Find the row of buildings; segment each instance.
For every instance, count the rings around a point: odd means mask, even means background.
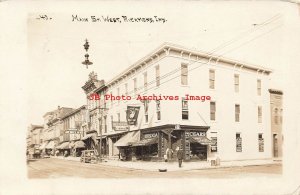
[[[31,125],[28,130],[28,150],[30,154],[38,153],[49,155],[59,155],[66,151],[71,155],[78,156],[83,149],[93,149],[99,155],[110,158],[121,158],[125,160],[162,160],[167,151],[174,151],[178,147],[184,150],[185,160],[205,160],[218,157],[223,160],[265,159],[282,156],[283,137],[282,132],[282,91],[271,89],[270,82],[271,70],[266,68],[192,50],[180,46],[167,43],[161,46],[131,66],[109,81],[99,80],[95,72],[89,73],[89,79],[82,87],[86,97],[87,104],[76,109],[61,107],[44,115],[44,126]],[[136,99],[137,95],[144,96],[177,96],[177,100],[156,99],[152,98],[141,100]],[[211,96],[209,101],[190,100],[186,99],[186,95],[195,96]],[[130,99],[105,99],[106,95],[113,97],[130,96]],[[172,158],[176,158],[175,151]],[[38,138],[34,137],[38,134]]]

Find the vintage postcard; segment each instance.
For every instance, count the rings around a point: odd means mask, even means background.
[[[7,119],[17,127],[13,128],[5,123],[1,131],[1,148],[3,159],[1,193],[6,194],[299,194],[299,133],[298,88],[300,35],[300,7],[298,1],[163,1],[159,2],[135,1],[79,1],[61,2],[53,1],[22,3],[0,1],[3,32],[1,49],[4,60],[1,67],[3,92],[17,89],[12,98],[3,97],[3,102],[11,111]],[[24,5],[14,10],[16,5]],[[19,157],[11,158],[12,153]]]

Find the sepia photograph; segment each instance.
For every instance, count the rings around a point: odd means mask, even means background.
[[[21,63],[16,67],[4,68],[2,82],[3,87],[11,69],[17,80],[10,79],[18,91],[14,96],[17,100],[7,98],[8,102],[23,105],[12,114],[15,125],[19,125],[16,145],[6,151],[6,141],[2,141],[3,156],[8,166],[2,166],[3,172],[1,179],[9,183],[0,194],[176,194],[300,194],[299,167],[299,133],[298,88],[299,59],[300,5],[297,1],[165,1],[158,2],[134,1],[84,1],[52,2],[48,4],[40,2],[30,3],[27,8],[19,9],[23,31],[22,36],[13,44],[22,45],[19,56],[17,52],[2,55]],[[10,10],[18,3],[0,2],[1,10]],[[12,161],[7,156],[14,147],[19,158]],[[10,170],[18,167],[16,171],[22,175],[15,181]],[[20,182],[18,190],[13,188]],[[7,37],[3,43],[9,42]],[[102,186],[100,191],[96,186]],[[12,24],[1,20],[5,24]]]

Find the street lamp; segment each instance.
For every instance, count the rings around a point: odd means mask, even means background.
[[[90,61],[89,60],[89,54],[87,53],[85,55],[85,61],[82,62],[83,65],[86,65],[87,70],[88,68],[88,66],[94,64]],[[85,52],[88,52],[89,47],[89,43],[87,39],[84,41],[86,41],[84,45],[83,45],[85,50],[87,51]]]

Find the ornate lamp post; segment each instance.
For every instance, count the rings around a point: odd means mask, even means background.
[[[88,68],[88,66],[94,64],[90,61],[89,60],[89,54],[87,53],[85,55],[85,61],[82,62],[83,65],[86,65],[86,68]],[[89,47],[89,43],[87,39],[84,41],[86,41],[84,45],[83,45],[85,50],[87,51],[85,52],[88,52]]]

